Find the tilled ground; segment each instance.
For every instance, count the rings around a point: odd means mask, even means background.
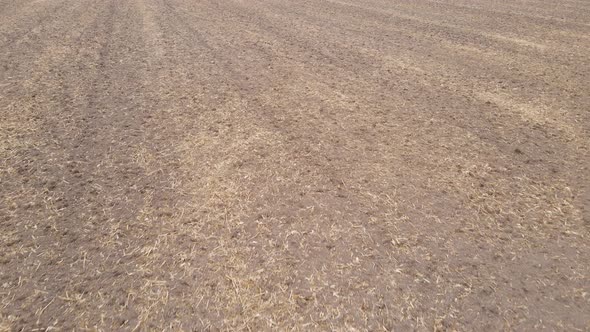
[[[369,330],[590,330],[590,3],[582,0],[455,1],[345,0],[0,0],[0,330]]]

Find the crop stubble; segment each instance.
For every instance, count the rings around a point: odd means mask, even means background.
[[[590,329],[589,249],[590,199],[589,143],[590,7],[584,1],[453,1],[254,0],[250,1],[134,0],[118,1],[0,0],[0,330],[60,329],[221,330],[407,330]]]

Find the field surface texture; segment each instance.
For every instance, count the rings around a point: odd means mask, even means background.
[[[583,0],[404,0],[0,0],[0,331],[68,330],[353,331],[554,330],[589,331],[590,323],[590,2]]]

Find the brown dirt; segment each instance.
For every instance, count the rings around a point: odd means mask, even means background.
[[[59,330],[371,330],[590,330],[590,44],[589,3],[579,0],[554,1],[314,0],[104,0],[0,0],[0,331]]]

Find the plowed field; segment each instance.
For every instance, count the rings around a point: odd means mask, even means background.
[[[134,330],[405,331],[589,330],[590,321],[590,2],[583,0],[361,0],[0,0],[0,331]]]

